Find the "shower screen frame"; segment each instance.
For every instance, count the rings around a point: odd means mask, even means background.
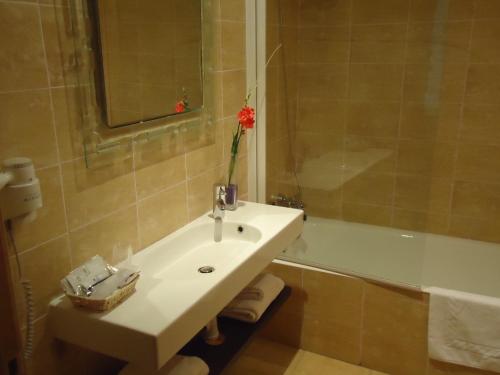
[[[246,69],[247,79],[247,91],[251,94],[250,99],[250,103],[256,110],[256,126],[254,130],[247,139],[248,145],[248,200],[266,204],[266,91],[266,7],[266,0],[246,0],[246,45],[247,65]]]

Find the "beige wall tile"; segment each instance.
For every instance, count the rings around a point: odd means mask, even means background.
[[[297,132],[295,151],[297,160],[301,161],[305,161],[319,157],[326,154],[330,154],[327,159],[329,164],[330,169],[339,168],[342,163],[342,155],[341,151],[343,146],[343,137],[340,137],[334,134],[330,134],[327,136],[319,132]],[[322,186],[318,186],[318,188],[323,188]]]
[[[304,316],[302,336],[302,348],[352,363],[359,363],[360,357],[361,344],[359,340],[361,328],[363,288],[363,282],[359,279],[345,277],[313,271],[303,270],[303,287],[307,297],[304,307]]]
[[[222,163],[223,157],[223,145],[220,141],[221,137],[218,137],[216,144],[211,145],[203,148],[198,149],[186,155],[186,160],[187,174],[188,178],[192,178],[197,176],[203,173],[208,169],[212,169],[218,166]],[[227,144],[229,140],[226,140],[225,144]]]
[[[368,0],[353,0],[353,8],[352,23],[398,23],[407,22],[408,18],[409,0],[382,0],[375,2]]]
[[[48,90],[31,91],[0,94],[0,119],[2,135],[0,138],[0,159],[21,156],[25,156],[31,158],[37,168],[53,165],[57,162],[56,138],[54,132],[51,111],[50,96]]]
[[[500,219],[500,195],[499,184],[474,182],[469,182],[457,181],[454,185],[454,189],[452,211],[452,215],[466,216],[470,218],[486,219],[488,218],[494,221]]]
[[[496,104],[500,103],[500,64],[471,64],[468,75],[466,97],[466,103],[475,104]]]
[[[444,102],[461,102],[463,98],[463,93],[465,89],[465,83],[467,71],[467,64],[448,64],[440,65],[437,70],[428,64],[407,64],[406,69],[404,85],[404,99],[410,101],[429,103],[431,105],[439,105]]]
[[[343,202],[381,205],[388,205],[392,203],[394,191],[394,175],[388,174],[377,174],[368,172],[359,174],[348,180],[344,181],[342,188],[343,190]],[[377,189],[372,188],[377,185]]]
[[[471,143],[464,143],[459,144],[458,158],[456,165],[456,175],[458,179],[468,181],[481,181],[500,182],[500,146]]]
[[[397,154],[397,140],[388,138],[369,137],[361,136],[350,136],[346,138],[345,147],[345,152],[344,165],[347,170],[358,171],[373,173],[395,173]],[[381,151],[385,152],[381,159],[372,164],[368,164],[368,171],[366,160],[368,159],[369,163],[373,161],[373,150]]]
[[[72,38],[72,34],[69,23],[70,11],[70,7],[40,7],[40,13],[42,25],[48,69],[51,86],[71,85],[77,83],[76,56],[75,46]]]
[[[389,101],[398,101],[401,97],[401,87],[403,76],[403,65],[395,64],[356,64],[350,66],[350,76],[349,99],[356,101],[374,101],[378,100]]]
[[[461,131],[461,137],[466,140],[488,143],[493,143],[497,144],[500,143],[500,129],[497,124],[500,122],[500,108],[496,105],[465,105],[463,117],[463,123]]]
[[[383,226],[391,226],[392,211],[392,207],[388,206],[382,206],[362,204],[344,202],[342,205],[342,219],[347,221],[354,222]]]
[[[405,102],[403,105],[401,125],[401,137],[406,138],[447,139],[451,140],[457,138],[462,108],[461,103],[429,103]]]
[[[37,172],[37,177],[39,178],[42,192],[43,207],[37,211],[37,217],[34,222],[26,223],[18,220],[14,220],[14,234],[17,246],[20,251],[28,249],[59,236],[65,233],[67,229],[64,208],[60,175],[60,169],[56,167],[45,169]]]
[[[142,248],[149,245],[167,235],[186,224],[188,221],[188,213],[186,203],[186,188],[185,184],[181,184],[173,188],[159,193],[143,200],[138,203],[139,231]]]
[[[185,159],[185,155],[181,155],[176,157],[141,168],[136,170],[136,185],[138,198],[141,199],[145,198],[162,190],[178,184],[186,179]]]
[[[304,312],[311,315],[328,317],[329,319],[346,322],[351,322],[353,326],[359,326],[361,321],[361,304],[363,292],[363,284],[360,279],[336,275],[327,273],[303,269],[303,287],[306,294],[306,301],[304,307]]]
[[[48,304],[50,300],[61,293],[60,281],[71,269],[71,259],[67,235],[50,241],[32,250],[25,252],[20,255],[20,261],[24,279],[31,281],[33,292],[35,319],[44,315],[48,312]],[[11,257],[10,261],[16,295],[16,302],[23,327],[26,313],[24,296],[21,285],[19,282],[16,262],[14,257]]]
[[[302,328],[302,348],[309,351],[333,358],[335,358],[346,362],[358,364],[360,359],[359,327],[350,327],[338,322],[333,321],[324,316],[315,316],[305,315]]]
[[[137,211],[136,206],[132,206],[111,214],[103,219],[75,231],[70,232],[70,240],[72,256],[72,268],[75,268],[87,261],[95,255],[101,255],[105,260],[111,264],[116,264],[127,258],[129,248],[135,252],[139,247],[138,234]]]
[[[449,234],[452,236],[460,237],[490,242],[500,242],[500,233],[498,230],[498,225],[497,221],[491,219],[490,217],[486,218],[481,218],[473,217],[473,218],[457,216],[451,216]]]
[[[188,180],[188,205],[189,221],[203,214],[212,208],[213,200],[213,185],[216,183],[224,183],[227,175],[227,169],[223,167],[217,167],[215,168],[195,177],[192,179]]]
[[[500,63],[500,53],[496,47],[498,40],[500,37],[500,26],[497,19],[489,19],[487,20],[476,20],[474,24],[474,28],[472,36],[471,53],[471,61],[474,63]]]
[[[341,173],[329,173],[328,182],[339,186],[338,188],[332,189],[321,187],[315,188],[305,187],[301,187],[302,198],[307,205],[307,215],[316,216],[326,218],[341,218],[342,197],[340,188],[342,181]]]
[[[402,175],[397,177],[395,199],[395,206],[401,208],[410,210],[437,213],[448,213],[450,208],[450,203],[452,188],[452,181],[449,179],[445,179],[416,176],[406,176]]]
[[[235,168],[236,170],[236,181],[238,185],[238,194],[240,197],[248,194],[248,156],[242,156],[237,159],[237,164]],[[226,171],[227,177],[229,173],[228,171],[229,165],[225,163],[223,167]]]
[[[318,0],[310,0],[306,1],[300,1],[300,24],[309,26],[326,25],[338,26],[347,24],[350,20],[351,0],[341,0],[333,2]]]
[[[469,56],[469,43],[472,24],[469,22],[458,22],[436,23],[414,23],[410,24],[408,35],[408,41],[407,62],[412,63],[467,63]]]
[[[379,25],[353,25],[351,39],[351,63],[400,63],[404,62],[405,54],[406,34],[407,24],[381,24]]]
[[[264,272],[268,272],[282,279],[288,287],[292,289],[290,298],[282,305],[281,309],[287,312],[302,315],[304,310],[304,304],[306,299],[306,295],[303,289],[302,280],[303,269],[299,267],[294,267],[275,263],[271,263]]]
[[[303,321],[304,319],[303,314],[299,313],[289,312],[284,309],[280,309],[269,321],[265,323],[258,335],[278,343],[290,346],[291,347],[297,348],[301,347],[302,334],[303,330]]]
[[[223,21],[221,24],[222,32],[222,66],[223,70],[236,69],[244,69],[246,64],[246,55],[245,44],[240,42],[245,39],[246,25],[242,22],[227,22]]]
[[[376,137],[397,137],[398,133],[400,117],[400,103],[396,102],[351,102],[349,106],[347,124],[347,134],[352,135],[356,135]]]
[[[450,142],[431,142],[424,140],[400,140],[399,145],[398,173],[441,177],[442,178],[451,176],[453,169],[455,150],[455,144]]]
[[[410,21],[435,21],[458,20],[467,20],[472,18],[474,14],[474,0],[454,0],[448,1],[444,10],[442,17],[436,16],[439,7],[443,5],[439,0],[411,0]]]
[[[139,142],[134,145],[134,158],[136,170],[146,168],[158,163],[161,163],[165,161],[176,157],[185,153],[185,139],[174,132],[172,132],[169,136],[159,137],[156,139],[152,139],[143,143]]]
[[[344,132],[345,125],[348,109],[348,103],[344,101],[328,100],[317,98],[300,98],[298,105],[298,110],[297,129],[311,132],[315,132],[323,134],[333,133],[342,135]],[[278,132],[277,136],[283,134],[282,130]]]
[[[131,204],[135,201],[135,193],[131,161],[118,162],[114,165],[101,167],[96,169],[88,169],[85,164],[84,160],[79,159],[73,162],[66,163],[62,165],[64,197],[65,198],[69,227],[73,229],[98,219],[104,216],[108,213]]]
[[[422,293],[410,292],[369,283],[365,287],[362,350],[362,365],[376,370],[393,374],[418,375],[425,374],[427,366],[427,335],[428,303],[427,299]]]
[[[242,22],[245,21],[245,4],[244,0],[220,0],[220,4],[221,18],[223,20],[238,21]]]
[[[84,156],[83,146],[84,142],[81,127],[80,99],[78,89],[72,88],[58,88],[51,90],[54,109],[54,114],[57,139],[59,150],[59,154],[61,161],[68,161]]]
[[[500,18],[500,4],[495,0],[477,0],[476,8],[475,17],[479,19],[484,18]]]
[[[243,105],[246,94],[246,74],[244,70],[236,70],[234,71],[226,71],[222,73],[223,111],[224,117],[233,116],[237,114]]]
[[[298,267],[294,267],[273,263],[267,267],[266,272],[269,272],[283,280],[287,286],[292,288],[291,296],[282,306],[275,316],[274,315],[259,334],[260,335],[276,342],[298,348],[301,346],[302,326],[304,305],[306,296],[302,288],[302,269]]]
[[[2,2],[0,6],[0,43],[2,47],[0,54],[2,63],[0,65],[0,91],[20,90],[47,87],[48,85],[44,55],[42,36],[38,11],[38,6],[30,4]]]
[[[332,27],[323,26],[325,27],[301,27],[298,34],[299,44],[299,53],[298,62],[303,63],[315,64],[328,63],[347,63],[349,58],[349,28],[346,26]],[[290,58],[286,55],[287,60],[292,61]]]
[[[299,66],[298,72],[299,88],[302,97],[307,98],[327,98],[330,100],[338,100],[347,98],[348,80],[348,64],[329,64],[316,66],[312,70],[310,66],[303,65]]]

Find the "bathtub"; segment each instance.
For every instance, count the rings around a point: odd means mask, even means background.
[[[491,296],[500,298],[500,245],[496,244],[451,237],[341,221],[316,217],[308,217],[301,237],[282,253],[279,259],[287,262],[296,263],[342,274],[359,277],[415,290],[421,290],[427,287],[434,286]]]

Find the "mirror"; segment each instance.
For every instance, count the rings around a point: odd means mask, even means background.
[[[203,104],[202,39],[202,9],[201,0],[176,1],[160,0],[94,0],[94,12],[97,32],[96,39],[98,48],[97,59],[98,74],[101,79],[98,86],[103,120],[108,127],[113,128],[144,122],[174,115],[180,112],[199,110]]]
[[[217,2],[210,0],[73,0],[69,2],[68,15],[58,19],[58,37],[65,42],[67,67],[64,71],[68,81],[73,83],[66,96],[74,98],[79,130],[71,136],[81,142],[88,168],[93,168],[113,161],[131,157],[134,146],[141,147],[147,143],[162,144],[167,139],[185,152],[214,143],[215,131],[216,104],[220,88],[217,84],[218,71],[217,66],[220,41],[217,34]],[[186,106],[181,114],[176,109],[176,105],[182,101]]]

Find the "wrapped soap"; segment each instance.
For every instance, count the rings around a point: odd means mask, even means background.
[[[95,256],[81,266],[70,272],[61,282],[62,287],[68,297],[72,302],[76,306],[84,307],[92,310],[101,311],[109,310],[134,292],[136,283],[139,277],[139,271],[129,264],[130,267],[118,269],[106,263],[103,258],[99,256]]]

